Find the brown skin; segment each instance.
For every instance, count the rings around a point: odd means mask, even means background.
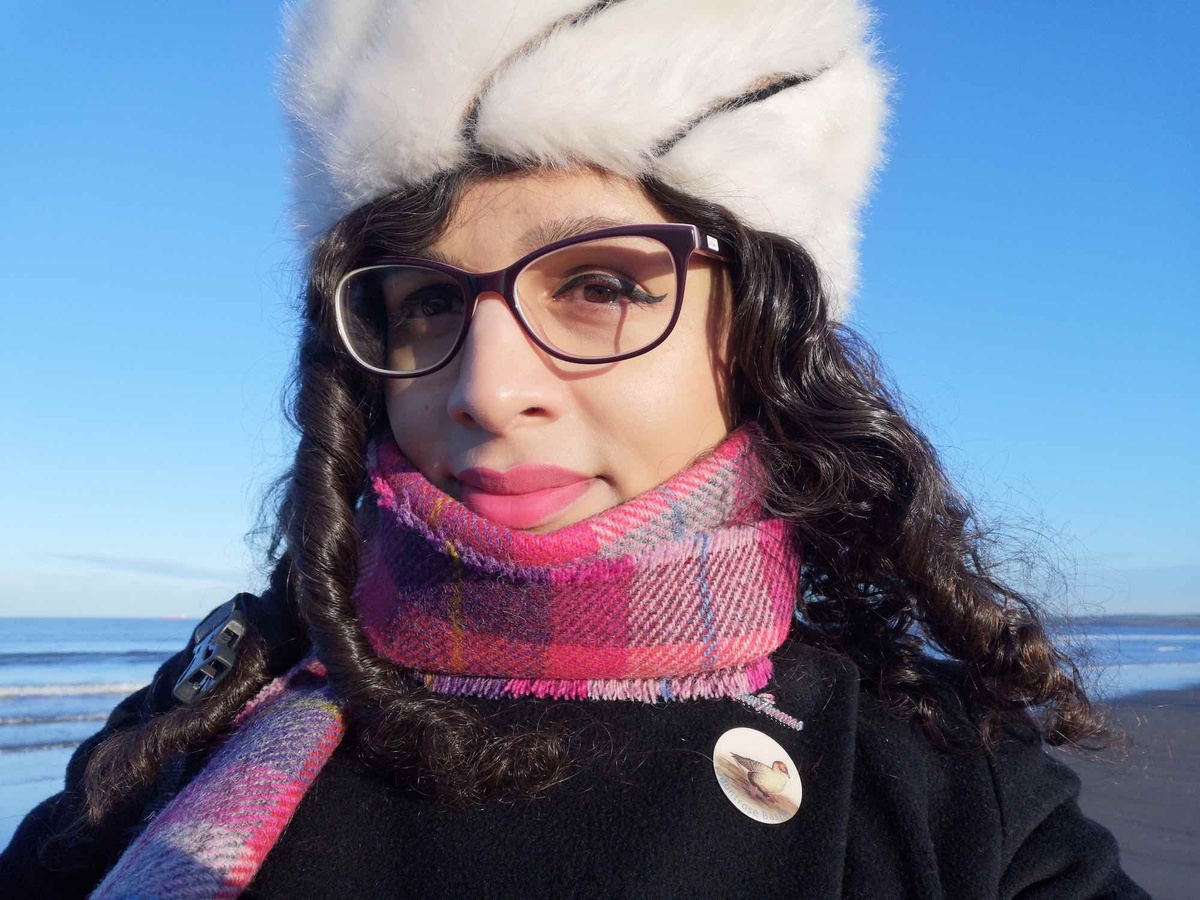
[[[391,379],[386,386],[386,405],[391,428],[402,451],[432,483],[459,500],[461,487],[452,474],[475,465],[502,471],[523,463],[549,463],[592,477],[590,487],[577,501],[529,531],[547,533],[580,521],[650,490],[689,466],[696,457],[721,442],[733,426],[728,401],[731,362],[727,346],[727,324],[731,298],[728,272],[721,262],[697,255],[690,264],[680,317],[668,340],[648,353],[612,364],[590,365],[563,362],[545,353],[525,334],[499,294],[480,293],[466,342],[452,363],[436,373],[411,380]],[[636,182],[594,169],[536,170],[483,179],[466,189],[444,234],[429,248],[465,269],[478,272],[497,270],[523,256],[519,238],[529,229],[561,216],[603,216],[625,223],[670,223]]]

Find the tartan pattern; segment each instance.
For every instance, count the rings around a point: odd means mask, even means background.
[[[90,896],[94,900],[132,900],[136,898],[177,898],[181,900],[224,900],[238,896],[250,883],[297,808],[302,797],[341,740],[344,730],[341,713],[320,663],[310,658],[282,677],[274,680],[241,712],[203,770],[140,833]]]
[[[373,649],[440,693],[492,696],[596,697],[649,700],[734,695],[759,690],[771,674],[768,654],[782,643],[790,627],[801,560],[791,523],[767,516],[760,501],[764,474],[755,449],[758,427],[747,423],[666,483],[585,520],[547,535],[511,529],[481,517],[432,484],[403,456],[390,431],[367,449],[370,488],[358,515],[362,544],[355,603]]]

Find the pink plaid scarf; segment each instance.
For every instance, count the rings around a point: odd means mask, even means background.
[[[573,526],[545,536],[513,531],[476,516],[420,476],[389,439],[370,447],[371,492],[362,508],[363,549],[355,601],[375,651],[416,674],[431,690],[460,694],[619,698],[645,700],[748,695],[763,688],[773,672],[768,654],[784,641],[790,625],[801,558],[793,530],[783,522],[766,516],[758,500],[762,471],[753,450],[754,426],[743,426],[692,466],[657,488]],[[251,882],[345,732],[343,713],[318,661],[310,658],[270,684],[240,713],[205,767],[142,831],[91,896],[97,899],[143,897],[201,900],[237,897]]]
[[[800,560],[789,523],[765,516],[760,500],[764,473],[753,448],[755,433],[750,425],[740,428],[687,469],[656,488],[576,524],[545,535],[514,530],[484,519],[434,486],[404,458],[390,435],[370,448],[369,465],[373,502],[364,504],[358,525],[365,540],[355,602],[374,651],[407,670],[419,672],[429,690],[453,694],[654,700],[736,695],[757,690],[771,677],[769,654],[783,642],[791,622]]]

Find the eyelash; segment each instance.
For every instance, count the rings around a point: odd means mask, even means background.
[[[415,309],[421,306],[430,299],[436,299],[438,295],[431,293],[429,288],[422,288],[405,298],[400,305],[399,309],[406,313],[410,313]],[[410,318],[407,314],[404,318]]]
[[[628,296],[632,302],[638,305],[651,305],[659,303],[665,299],[666,295],[651,295],[641,290],[631,282],[626,279],[600,273],[583,273],[573,277],[556,291],[555,296],[574,287],[588,279],[599,280],[603,289],[616,294],[618,291],[612,287],[603,286],[603,282],[607,280],[615,281],[619,289],[619,296]]]

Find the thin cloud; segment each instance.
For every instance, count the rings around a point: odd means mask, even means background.
[[[171,560],[137,558],[92,554],[68,553],[47,554],[53,558],[82,564],[94,568],[123,573],[161,577],[198,582],[227,582],[240,580],[244,574],[233,570],[212,568]]]

